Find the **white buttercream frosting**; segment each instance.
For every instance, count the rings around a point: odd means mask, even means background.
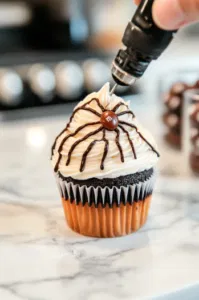
[[[105,130],[106,138],[109,142],[108,151],[104,164],[104,171],[100,167],[104,151],[105,143],[102,139],[103,132],[100,132],[79,143],[72,153],[71,159],[68,167],[66,164],[68,157],[68,153],[74,143],[81,139],[86,135],[94,131],[102,126],[101,123],[84,128],[74,136],[69,138],[65,141],[61,150],[61,158],[58,166],[58,170],[63,176],[81,180],[95,177],[96,178],[113,178],[127,175],[143,171],[155,166],[158,160],[158,155],[144,140],[135,129],[126,125],[122,125],[128,132],[131,140],[134,146],[137,158],[135,159],[126,133],[125,133],[118,127],[120,134],[119,139],[124,155],[124,162],[121,161],[120,152],[116,143],[116,132]],[[103,112],[95,100],[90,102],[93,98],[97,98],[102,106],[107,110],[111,110],[119,103],[123,102],[126,106],[122,105],[116,110],[116,114],[130,110],[129,104],[119,97],[115,95],[110,96],[110,89],[109,84],[105,84],[99,92],[90,94],[75,107],[77,108],[89,102],[85,107],[90,108],[101,114]],[[55,167],[59,157],[59,151],[60,145],[65,138],[76,131],[79,127],[91,122],[100,122],[100,118],[89,111],[79,109],[75,114],[67,130],[62,133],[57,140],[53,151],[52,160],[53,167]],[[150,133],[141,126],[137,119],[130,114],[125,114],[118,117],[119,121],[124,121],[136,126],[145,139],[151,144],[154,149],[158,149]],[[94,140],[99,140],[88,154],[84,171],[80,173],[80,167],[83,155],[89,146]]]

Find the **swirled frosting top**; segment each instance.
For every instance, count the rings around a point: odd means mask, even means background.
[[[76,106],[66,128],[58,135],[52,148],[52,162],[55,172],[59,172],[65,177],[71,177],[75,179],[83,180],[91,178],[113,178],[127,175],[146,170],[155,166],[158,160],[159,154],[154,140],[147,130],[141,126],[130,109],[129,104],[119,97],[115,95],[110,95],[109,84],[105,84],[99,92],[90,94]]]

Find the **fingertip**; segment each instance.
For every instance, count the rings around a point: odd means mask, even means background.
[[[153,15],[153,19],[157,26],[163,29],[168,30],[173,30],[179,28],[184,21],[185,21],[185,17],[181,9],[180,9],[178,0],[155,0],[152,11]]]

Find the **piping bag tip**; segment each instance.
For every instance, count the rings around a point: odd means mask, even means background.
[[[111,97],[113,95],[118,85],[116,83],[111,90],[110,93]]]

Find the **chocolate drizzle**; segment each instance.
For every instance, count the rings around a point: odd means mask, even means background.
[[[101,114],[94,110],[95,109],[83,107],[81,108],[80,106],[80,109],[86,111],[90,112],[99,117],[101,116]]]
[[[74,111],[71,116],[69,121],[65,129],[59,134],[55,140],[55,141],[52,147],[52,151],[51,152],[53,156],[53,152],[55,148],[58,138],[64,133],[65,130],[66,132],[69,127],[76,113],[80,110],[85,110],[95,114],[96,116],[100,117],[100,114],[96,111],[95,110],[90,108],[86,108],[86,105],[90,104],[92,101],[96,101],[98,105],[102,110],[103,111],[104,111],[104,107],[100,104],[99,99],[95,98],[92,99],[88,102],[74,110]]]
[[[130,146],[131,144],[132,151],[134,155],[134,158],[137,159],[137,154],[136,156],[135,148],[131,139],[130,140],[130,136],[127,130],[121,125],[118,126],[122,129],[122,130],[125,134],[126,133]]]
[[[116,136],[116,140],[115,141],[120,153],[121,161],[124,162],[124,157],[122,148],[119,141],[120,133],[118,129],[115,129],[115,131],[117,135]]]
[[[131,111],[123,111],[125,112],[121,112],[117,114],[118,117],[126,114],[131,114],[133,117],[134,119],[135,116],[133,112]]]
[[[96,130],[91,132],[81,139],[75,142],[71,147],[68,153],[68,158],[66,164],[67,167],[70,163],[72,154],[76,147],[82,142],[86,140],[90,137],[98,133],[103,130],[103,127],[102,126]]]
[[[111,110],[114,112],[116,112],[119,107],[124,106],[128,108],[127,104],[123,103],[124,102],[120,102]]]
[[[89,126],[92,126],[100,124],[100,122],[91,122],[93,123],[88,123],[79,127],[74,133],[70,134],[63,139],[58,149],[59,156],[55,167],[55,173],[58,169],[58,166],[60,162],[61,158],[61,152],[63,148],[64,143],[71,137],[75,136],[78,133],[83,129]]]
[[[88,111],[99,117],[100,117],[100,113],[99,113],[93,109],[89,108],[86,108],[86,105],[90,104],[91,102],[96,100],[96,98],[92,98],[90,102],[86,103],[83,105],[75,109],[71,116],[68,124],[67,125],[66,129],[68,129],[75,115],[78,111],[83,110]]]
[[[90,144],[84,153],[82,157],[81,165],[80,168],[80,172],[83,172],[85,168],[86,160],[86,159],[88,155],[95,145],[96,143],[100,141],[101,140],[94,140],[94,141],[90,143]]]
[[[101,104],[99,100],[100,99],[94,98],[92,99],[88,102],[87,101],[86,105],[89,105],[91,102],[96,101],[98,105],[102,111],[103,113],[105,110],[105,109]]]
[[[104,163],[108,153],[109,146],[109,142],[106,138],[106,132],[104,128],[103,133],[103,141],[105,142],[104,151],[100,167],[101,170],[104,170]]]
[[[60,136],[66,131],[67,131],[71,124],[76,113],[81,110],[87,111],[91,113],[100,118],[99,121],[87,123],[79,127],[72,133],[65,137],[62,141],[58,149],[58,158],[54,169],[56,173],[57,171],[62,157],[61,153],[63,149],[64,144],[68,139],[77,135],[80,131],[89,126],[100,125],[102,125],[101,121],[101,114],[95,110],[86,106],[90,104],[94,100],[103,113],[107,110],[102,106],[98,98],[93,98],[88,102],[81,106],[76,108],[70,118],[69,122],[66,127],[59,135],[56,139],[52,147],[52,156],[56,145],[57,141]],[[89,154],[97,142],[104,142],[105,144],[100,166],[100,170],[104,170],[104,163],[108,154],[109,146],[109,142],[106,137],[106,131],[107,129],[102,126],[100,127],[84,136],[84,137],[76,141],[71,147],[68,153],[68,157],[66,163],[66,167],[70,164],[73,152],[78,145],[86,140],[102,131],[103,133],[102,139],[92,141],[87,148],[83,154],[80,167],[80,172],[84,172],[86,165],[86,161]],[[135,159],[137,159],[135,148],[131,139],[129,133],[122,125],[125,125],[135,129],[139,135],[150,147],[157,155],[159,157],[159,153],[155,149],[145,138],[139,131],[137,127],[130,123],[123,121],[119,121],[118,127],[125,133],[127,137],[133,153]],[[115,142],[118,148],[120,154],[121,162],[124,162],[124,155],[122,147],[120,143],[120,131],[117,127],[114,131],[116,132]],[[110,111],[115,112],[122,106],[128,107],[124,102],[120,102]],[[135,115],[130,110],[126,110],[117,114],[116,113],[117,117],[127,114],[131,114],[134,119]]]
[[[62,134],[66,131],[66,128],[64,128],[61,133],[57,136],[53,145],[52,148],[51,152],[51,156],[53,156],[53,153],[56,146],[57,141]]]
[[[149,146],[157,155],[159,158],[160,156],[160,155],[155,149],[144,137],[138,130],[138,128],[136,126],[124,121],[120,121],[120,124],[126,125],[132,128],[134,128],[139,135]]]
[[[104,150],[101,162],[100,169],[103,170],[104,170],[104,162],[108,153],[108,147],[109,143],[107,139],[105,137],[105,128],[103,131],[103,136],[101,140],[95,140],[92,142],[90,144],[84,153],[82,157],[81,165],[80,168],[80,172],[83,172],[85,168],[86,162],[87,157],[90,152],[93,148],[97,142],[99,142],[104,141],[105,143]]]

